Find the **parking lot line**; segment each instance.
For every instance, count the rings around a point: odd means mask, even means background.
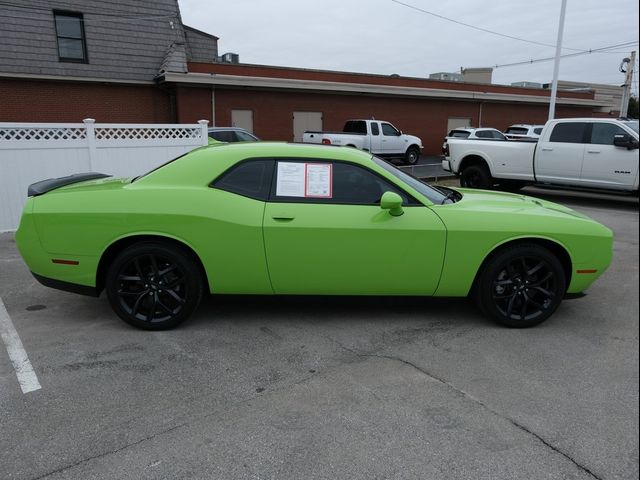
[[[3,302],[0,297],[0,333],[13,366],[22,391],[25,394],[40,389],[41,386],[26,353],[20,338],[14,326]]]

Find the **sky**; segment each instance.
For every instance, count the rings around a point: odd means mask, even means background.
[[[420,77],[437,72],[457,72],[462,67],[494,67],[492,83],[505,84],[521,81],[548,83],[553,79],[553,60],[514,66],[508,64],[554,57],[561,6],[561,0],[457,0],[453,2],[422,0],[375,0],[328,0],[316,1],[294,0],[179,0],[183,23],[219,37],[219,54],[230,52],[239,53],[241,63]],[[621,60],[638,48],[638,0],[567,0],[563,45],[563,55],[610,47],[607,51],[577,55],[560,59],[559,79],[622,85],[625,75],[619,71]],[[638,92],[638,75],[634,75],[633,92]]]

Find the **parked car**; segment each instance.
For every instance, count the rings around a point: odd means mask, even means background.
[[[209,143],[222,142],[230,143],[237,142],[252,142],[259,141],[259,138],[244,129],[236,127],[212,127],[208,129]]]
[[[15,238],[20,252],[36,279],[50,287],[98,296],[103,289],[115,313],[133,326],[154,330],[175,327],[195,311],[203,294],[402,295],[473,297],[482,311],[504,325],[524,328],[544,321],[555,311],[565,294],[584,291],[606,270],[612,258],[612,232],[604,226],[561,205],[520,195],[429,186],[381,159],[355,149],[293,144],[252,142],[218,145],[196,149],[136,179],[95,178],[96,173],[43,181],[32,185]]]
[[[510,140],[535,139],[539,138],[542,132],[544,125],[515,124],[507,128],[504,133]]]
[[[347,120],[342,132],[305,131],[303,135],[303,143],[346,146],[368,151],[373,154],[385,158],[395,158],[402,159],[405,163],[413,165],[419,160],[421,150],[423,147],[421,139],[415,136],[405,134],[390,123],[385,121],[371,120]]]
[[[447,142],[449,138],[485,139],[500,140],[508,140],[504,134],[495,128],[485,128],[463,127],[452,129],[444,139],[442,150],[443,155],[447,155]]]
[[[538,141],[533,143],[521,142],[469,141],[465,139],[449,139],[448,144],[449,154],[442,163],[443,168],[460,176],[462,186],[473,188],[491,189],[496,183],[507,189],[517,189],[528,184],[541,184],[638,193],[638,135],[637,122],[600,118],[570,118],[552,120],[546,123]]]

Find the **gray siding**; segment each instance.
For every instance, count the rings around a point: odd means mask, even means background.
[[[184,26],[187,43],[187,57],[188,61],[195,62],[211,63],[216,61],[216,58],[218,54],[217,43],[217,38],[188,26]]]
[[[2,5],[0,11],[0,73],[88,77],[118,80],[151,81],[163,68],[175,71],[186,71],[185,31],[181,22],[177,0],[121,0],[110,2],[91,0],[32,0],[21,7]],[[88,58],[88,64],[62,62],[58,60],[57,44],[53,10],[65,10],[83,14]],[[210,48],[212,43],[196,38],[196,58],[203,58],[203,49]],[[209,59],[200,61],[214,61],[213,54]]]

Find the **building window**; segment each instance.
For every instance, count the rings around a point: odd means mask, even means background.
[[[84,27],[83,15],[78,13],[54,11],[54,15],[57,40],[58,54],[60,62],[65,62],[88,63]]]

